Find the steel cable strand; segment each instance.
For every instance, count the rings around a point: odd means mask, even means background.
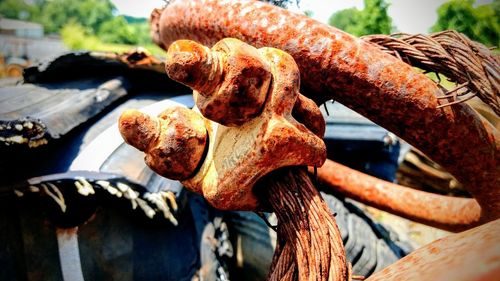
[[[274,172],[264,178],[258,185],[261,192],[265,190],[261,197],[271,208],[275,213],[278,219],[278,240],[269,275],[267,280],[349,280],[350,276],[340,233],[331,212],[312,183],[304,168],[285,168]]]
[[[302,90],[318,103],[334,98],[401,137],[440,164],[456,177],[479,203],[487,221],[500,217],[500,203],[497,199],[500,195],[499,159],[500,149],[498,131],[484,123],[467,104],[457,104],[451,107],[439,108],[441,101],[435,97],[442,95],[442,90],[426,76],[418,73],[409,65],[383,52],[375,45],[301,15],[260,2],[250,1],[193,1],[174,1],[162,10],[156,10],[153,14],[151,25],[156,43],[164,48],[177,39],[186,38],[210,45],[225,37],[235,37],[257,47],[268,46],[283,49],[293,56],[301,71]],[[233,20],[236,15],[238,20]]]
[[[499,72],[500,66],[499,58],[483,45],[473,41],[463,34],[450,30],[427,35],[418,34],[414,35],[401,33],[390,35],[370,35],[362,37],[363,40],[374,43],[383,51],[399,58],[409,64],[420,68],[428,72],[436,72],[444,75],[451,81],[458,83],[460,88],[465,84],[470,91],[451,91],[450,104],[464,101],[476,95],[493,109],[497,115],[500,115],[500,101],[499,94],[500,76]],[[457,96],[462,96],[471,93],[468,98],[458,99]]]

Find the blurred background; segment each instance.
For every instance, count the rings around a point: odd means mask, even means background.
[[[122,52],[141,45],[155,55],[162,55],[163,51],[152,43],[149,32],[148,18],[153,8],[165,5],[165,1],[157,0],[128,1],[124,0],[0,0],[0,77],[20,76],[23,68],[43,59],[56,56],[70,50],[82,50]],[[275,1],[269,1],[305,14],[320,21],[337,27],[357,36],[372,34],[388,34],[396,32],[417,33],[426,33],[452,29],[464,33],[472,39],[492,47],[499,47],[500,22],[498,18],[500,9],[500,1],[485,1],[463,0],[441,1],[426,0],[422,1],[404,0],[393,1],[385,0],[360,0],[338,1],[302,0]]]

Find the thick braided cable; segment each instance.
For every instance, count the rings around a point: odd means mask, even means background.
[[[370,35],[362,37],[362,39],[374,43],[382,50],[398,58],[413,66],[418,67],[428,72],[434,72],[445,75],[452,82],[459,84],[455,89],[450,90],[445,97],[450,99],[450,104],[464,101],[476,95],[493,109],[497,115],[500,115],[500,58],[483,45],[471,40],[463,34],[452,30],[426,35],[411,35],[407,34],[381,35]],[[468,94],[472,94],[467,97],[459,99]]]
[[[312,182],[304,168],[294,167],[289,167],[272,172],[261,181],[261,198],[271,207],[278,219],[277,231],[278,235],[278,240],[269,275],[268,280],[326,280],[338,281],[351,280],[349,264],[346,260],[342,239],[333,215]]]

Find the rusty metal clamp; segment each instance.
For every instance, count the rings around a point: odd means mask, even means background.
[[[220,41],[210,49],[193,41],[185,40],[176,41],[170,46],[167,54],[166,71],[171,78],[192,88],[196,106],[193,110],[172,107],[155,118],[133,110],[125,111],[119,119],[120,132],[127,143],[146,153],[145,161],[154,171],[168,178],[180,180],[188,189],[201,194],[216,208],[227,210],[254,210],[258,208],[258,201],[253,191],[254,186],[261,177],[280,167],[301,165],[321,166],[326,158],[326,148],[322,139],[324,132],[324,120],[316,104],[299,93],[300,76],[298,68],[292,57],[283,51],[272,48],[255,48],[237,39],[227,38]]]

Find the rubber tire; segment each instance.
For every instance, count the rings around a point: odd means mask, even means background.
[[[405,241],[401,241],[394,233],[374,221],[360,209],[350,202],[322,192],[321,194],[332,211],[336,216],[337,223],[344,243],[347,259],[352,265],[354,275],[368,276],[395,262],[407,254],[412,248],[404,249],[397,244],[406,245]],[[235,248],[235,258],[232,269],[231,276],[238,276],[240,280],[264,280],[267,276],[274,251],[276,238],[276,234],[257,214],[250,212],[231,212],[228,216],[228,221],[232,244]],[[272,215],[268,220],[273,223]]]
[[[391,230],[377,223],[368,215],[348,200],[335,197],[334,195],[321,192],[323,198],[333,212],[336,213],[336,221],[342,236],[348,261],[352,263],[353,273],[356,275],[368,276],[393,263],[409,253],[412,249],[406,241],[401,241],[399,237]]]

